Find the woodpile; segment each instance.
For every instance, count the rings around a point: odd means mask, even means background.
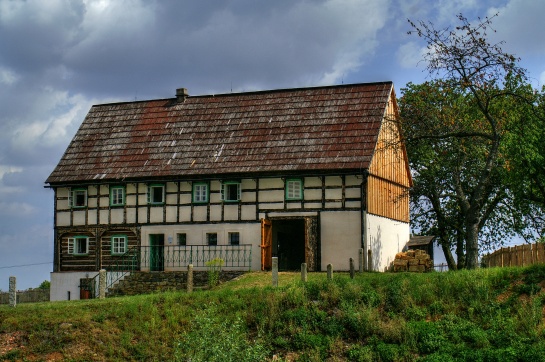
[[[423,250],[410,250],[406,252],[401,252],[396,254],[393,264],[394,268],[394,272],[408,271],[411,272],[425,272],[433,270],[433,261],[429,255]]]

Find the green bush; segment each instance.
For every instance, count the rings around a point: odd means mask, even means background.
[[[267,357],[269,350],[258,340],[248,341],[247,329],[239,315],[234,320],[230,320],[220,313],[219,314],[217,306],[212,305],[195,316],[188,331],[180,337],[175,349],[175,356],[177,361],[207,362],[223,361],[222,362],[234,361],[238,362],[253,361],[263,361]]]
[[[222,267],[224,264],[224,260],[220,258],[215,258],[205,263],[208,269],[208,283],[210,288],[212,288],[218,285]]]

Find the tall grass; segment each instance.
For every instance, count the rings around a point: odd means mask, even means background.
[[[193,293],[168,293],[100,300],[29,304],[21,305],[16,308],[0,307],[0,347],[3,334],[18,332],[20,337],[9,351],[0,353],[0,360],[46,360],[60,353],[66,360],[83,361],[103,360],[114,361],[134,360],[157,361],[171,360],[186,361],[257,361],[268,360],[331,361],[545,361],[545,328],[544,319],[545,295],[545,265],[526,268],[484,269],[471,271],[419,274],[392,274],[364,273],[351,280],[348,275],[336,274],[330,282],[323,273],[310,274],[308,283],[302,283],[298,274],[280,273],[280,288],[271,288],[271,273],[251,273],[234,282],[221,285],[213,290]]]

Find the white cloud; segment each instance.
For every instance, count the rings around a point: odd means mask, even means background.
[[[27,203],[21,202],[0,202],[0,216],[19,217],[26,217],[36,213],[37,212],[37,208]]]
[[[543,16],[545,13],[545,1],[525,0],[508,0],[504,6],[490,8],[487,15],[490,16],[499,13],[498,17],[493,20],[493,26],[496,30],[495,34],[490,35],[498,41],[502,40],[505,41],[504,49],[505,48],[519,56],[538,54],[545,57],[545,37],[543,35],[544,28],[543,23]]]
[[[65,91],[59,91],[48,89],[43,94],[43,98],[40,103],[47,103],[47,112],[43,112],[49,116],[39,118],[34,116],[25,123],[18,126],[13,132],[11,139],[11,147],[16,151],[28,153],[29,150],[38,147],[54,147],[60,145],[65,145],[69,142],[75,131],[84,119],[85,115],[92,105],[93,100],[86,99],[83,95],[79,94],[71,96]]]
[[[19,77],[15,72],[9,69],[0,66],[0,83],[7,85],[11,85],[18,81]]]
[[[8,178],[13,175],[23,172],[23,168],[22,167],[6,165],[0,165],[0,193],[1,199],[6,199],[8,195],[12,196],[15,194],[21,193],[24,189],[21,185],[6,185],[5,178]],[[2,211],[3,207],[0,201],[0,214]],[[9,213],[4,215],[10,215]]]
[[[400,66],[407,69],[416,68],[423,65],[421,62],[426,51],[427,51],[426,47],[420,46],[417,42],[411,41],[400,46],[396,54],[397,60]]]

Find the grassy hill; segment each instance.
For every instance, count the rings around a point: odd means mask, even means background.
[[[270,288],[271,273],[252,273],[210,291],[201,291],[190,294],[176,292],[101,300],[22,304],[14,308],[0,305],[0,361],[189,361],[376,361],[545,361],[545,265],[525,268],[484,269],[473,271],[419,274],[389,274],[365,273],[352,280],[345,274],[335,274],[333,281],[327,281],[325,274],[310,274],[307,284],[302,284],[296,273],[281,273],[279,288]]]

